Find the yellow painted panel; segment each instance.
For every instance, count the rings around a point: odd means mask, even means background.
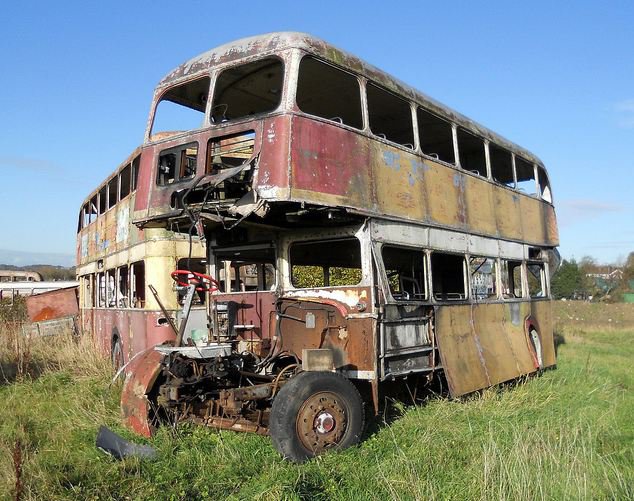
[[[429,167],[424,173],[425,181],[426,198],[428,202],[430,220],[436,224],[445,225],[457,228],[461,228],[465,226],[464,200],[462,197],[462,193],[464,185],[463,174],[453,169],[430,162],[426,162]]]
[[[465,189],[466,211],[468,217],[468,221],[471,231],[482,234],[495,235],[497,230],[494,208],[491,191],[491,184],[483,180],[476,177],[465,175]]]
[[[532,317],[536,320],[538,327],[538,332],[542,347],[542,354],[544,367],[549,367],[556,364],[556,355],[554,345],[552,313],[552,305],[550,300],[536,300],[531,303],[532,309]]]
[[[504,317],[503,324],[510,346],[513,351],[518,368],[518,376],[531,373],[536,370],[525,328],[525,322],[530,313],[530,303],[504,303]]]
[[[510,239],[521,239],[522,229],[520,215],[519,195],[501,187],[496,186],[492,186],[497,226],[500,237]]]
[[[416,220],[424,220],[427,212],[426,205],[424,183],[424,165],[416,156],[382,144],[377,144],[372,147],[378,151],[371,157],[377,159],[376,163],[373,167],[373,176],[377,185],[376,194],[377,207],[379,211],[388,214],[398,214],[406,218]]]
[[[520,197],[520,204],[519,204],[522,223],[522,228],[524,240],[529,243],[539,243],[544,242],[546,236],[544,222],[541,207],[542,204],[539,200],[528,197]]]
[[[489,380],[491,385],[497,384],[514,378],[520,375],[514,352],[503,327],[504,311],[504,305],[499,303],[473,305],[473,322],[484,359]]]

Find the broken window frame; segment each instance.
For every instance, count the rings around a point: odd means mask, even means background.
[[[436,115],[420,105],[416,105],[416,120],[417,126],[419,147],[422,154],[426,156],[449,164],[455,166],[456,164],[456,155],[454,126],[452,122]],[[432,151],[426,152],[427,146],[427,140],[426,128],[422,125],[421,114],[427,115],[427,121],[431,120],[435,120],[436,124],[431,124],[427,130],[432,128],[438,129],[442,125],[447,125],[449,129],[449,137],[444,137],[443,143],[450,139],[451,159],[443,153],[442,157],[437,153]],[[442,135],[434,131],[433,137],[437,137]],[[433,135],[429,134],[430,138]]]
[[[250,245],[218,249],[213,255],[213,264],[211,272],[220,285],[219,291],[224,294],[262,292],[274,290],[277,286],[278,280],[276,249],[272,243],[261,243]],[[256,265],[256,286],[247,289],[247,284],[241,280],[241,271],[243,267]],[[267,276],[272,276],[272,282],[267,282]],[[229,275],[229,282],[225,279]],[[248,274],[244,273],[245,279]]]
[[[514,154],[513,156],[515,177],[515,189],[526,196],[538,197],[540,191],[537,180],[537,173],[535,164],[532,162],[519,155]],[[532,184],[527,180],[520,180],[520,176],[518,174],[518,163],[524,164],[522,168],[526,168],[528,170],[532,169]],[[532,186],[532,192],[525,189]]]
[[[119,185],[118,180],[118,175],[116,175],[108,181],[107,184],[108,197],[107,210],[109,210],[116,206],[118,202]]]
[[[437,250],[432,250],[429,254],[429,274],[431,278],[431,296],[434,302],[443,303],[461,302],[469,300],[469,283],[467,275],[468,270],[467,267],[466,256],[462,254]],[[461,260],[462,276],[462,292],[456,291],[450,292],[436,291],[436,280],[435,276],[443,276],[447,272],[439,273],[435,270],[434,257],[434,256],[449,256],[457,258]]]
[[[526,296],[523,285],[525,272],[524,271],[523,262],[516,259],[512,259],[500,258],[500,289],[503,299],[512,301],[517,300],[521,301],[526,299]],[[519,277],[516,276],[516,270],[519,270]]]
[[[298,110],[305,114],[359,130],[364,130],[362,91],[362,87],[358,76],[310,54],[305,54],[299,62],[298,69],[297,85],[295,91],[295,103]],[[346,114],[346,120],[343,113],[318,113],[310,109],[306,109],[300,103],[302,79],[302,66],[307,60],[311,60],[324,67],[324,74],[331,71],[331,75],[335,75],[342,80],[336,83],[343,83],[347,85],[347,94],[342,93],[340,99],[345,99],[346,95],[355,95],[352,84],[356,85],[356,99],[358,99],[358,107],[356,111],[359,114],[351,119],[352,114]],[[334,85],[339,91],[344,85]],[[349,79],[345,83],[344,79]]]
[[[107,184],[103,184],[100,188],[98,192],[98,212],[97,216],[107,213]]]
[[[509,150],[500,146],[493,142],[487,141],[487,156],[489,161],[490,179],[497,184],[512,189],[516,189],[516,181],[513,156],[514,157],[513,153]],[[501,156],[500,154],[508,155],[509,164],[506,166],[509,170],[510,178],[511,178],[509,182],[504,182],[496,177],[496,172],[505,168],[497,159]],[[498,151],[494,154],[497,149]]]
[[[427,256],[424,250],[419,248],[406,246],[400,244],[386,243],[381,246],[380,254],[385,274],[384,279],[387,286],[387,291],[393,301],[398,302],[421,302],[428,301],[429,297]],[[409,276],[405,275],[398,270],[398,277],[396,281],[394,280],[395,276],[390,276],[392,270],[386,263],[385,249],[400,251],[404,253],[410,253],[412,258],[419,257],[420,261],[420,269],[415,272],[423,273],[417,281],[416,276]],[[419,293],[407,291],[405,284],[407,282],[411,282],[414,291],[418,284]],[[413,269],[411,275],[416,275]],[[398,290],[394,287],[398,284]]]
[[[132,168],[131,163],[127,163],[119,173],[119,201],[123,200],[133,191],[131,190],[132,184],[132,178],[131,180]]]
[[[277,112],[284,103],[283,97],[285,93],[287,65],[285,61],[280,57],[276,55],[268,55],[255,60],[243,62],[225,67],[219,70],[215,77],[213,84],[213,93],[209,110],[207,113],[207,122],[212,125],[216,124],[235,123],[244,120],[252,120],[261,116]],[[223,75],[229,71],[235,70],[238,68],[263,62],[267,60],[270,60],[280,64],[280,74],[279,89],[277,93],[279,98],[276,104],[271,108],[257,110],[252,113],[243,113],[233,117],[230,110],[231,103],[217,102],[219,97],[218,94],[222,81]],[[224,92],[230,87],[228,86],[221,90]],[[237,80],[231,84],[235,84]]]
[[[527,261],[526,265],[527,271],[526,275],[527,279],[528,297],[533,300],[538,299],[549,299],[548,275],[546,271],[545,263],[541,261]],[[534,280],[540,282],[540,292],[536,294],[532,286]],[[539,278],[533,271],[532,267],[537,267],[539,271]]]
[[[541,199],[553,205],[552,191],[550,187],[550,183],[548,175],[545,168],[541,164],[536,164],[537,176],[537,180],[539,188],[539,195]]]
[[[374,137],[390,142],[410,150],[416,150],[417,139],[414,129],[414,125],[415,121],[412,103],[407,99],[386,89],[383,87],[371,81],[367,81],[365,87],[366,106],[368,121],[368,129]],[[404,107],[399,111],[403,113],[403,119],[407,116],[407,123],[410,129],[403,128],[402,131],[407,131],[411,136],[407,138],[412,142],[396,140],[404,138],[397,138],[396,134],[392,134],[388,137],[387,133],[380,127],[387,123],[384,116],[379,118],[384,124],[376,123],[376,115],[373,114],[371,101],[375,99],[370,95],[370,89],[374,89],[371,91],[383,94],[382,99],[391,99],[393,103],[400,101]],[[387,106],[393,111],[395,106]],[[405,114],[405,106],[408,110]],[[391,120],[394,123],[399,120]],[[373,116],[375,122],[373,125]]]
[[[175,146],[161,150],[158,155],[158,160],[156,170],[156,185],[162,187],[172,186],[179,183],[192,180],[195,177],[198,170],[199,158],[199,154],[200,150],[198,141],[193,141]],[[190,155],[188,155],[186,150],[196,148],[195,159],[195,166],[193,172],[186,176],[182,175],[185,173],[185,164],[189,159]],[[174,159],[173,172],[170,166],[170,173],[174,177],[166,177],[167,173],[162,166],[163,159],[169,155],[173,155]]]
[[[469,255],[468,258],[469,284],[469,291],[471,300],[475,303],[495,301],[499,298],[498,289],[498,268],[497,259],[489,256]],[[492,272],[487,275],[492,275],[492,284],[493,288],[492,292],[488,292],[483,294],[475,290],[474,285],[474,274],[485,274],[479,271],[487,262],[491,265]],[[474,260],[483,260],[482,262],[478,263]]]
[[[152,115],[152,119],[149,128],[149,141],[162,139],[165,135],[169,136],[183,134],[189,131],[198,130],[208,126],[207,114],[209,95],[211,84],[211,77],[207,75],[195,77],[167,88],[156,101]],[[183,128],[179,125],[176,129],[172,128],[164,128],[161,130],[157,130],[157,122],[162,127],[161,122],[164,120],[161,105],[163,102],[182,108],[172,108],[178,113],[188,113],[187,110],[200,113],[200,116],[192,114],[193,117],[200,118],[200,124],[194,127],[188,126]],[[200,93],[197,100],[204,104],[196,108],[188,105],[183,100],[169,99],[171,93],[180,88],[184,88],[197,82],[203,83],[202,88],[206,88],[206,95]],[[191,99],[190,104],[195,103]],[[206,86],[203,84],[206,79]],[[167,111],[168,116],[171,112]],[[175,95],[174,98],[179,97]]]
[[[486,179],[490,178],[485,144],[485,140],[464,127],[458,126],[456,130],[456,136],[458,156],[458,166],[464,171]],[[473,152],[477,153],[478,148],[471,148],[467,151],[466,146],[475,146],[476,143],[481,144],[482,165],[476,165],[476,161],[466,155]]]
[[[145,291],[146,287],[146,283],[145,262],[141,260],[130,264],[129,267],[130,271],[129,274],[130,308],[137,309],[144,309],[146,304],[146,295]]]

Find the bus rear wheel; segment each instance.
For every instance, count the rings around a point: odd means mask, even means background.
[[[111,349],[111,360],[114,371],[116,373],[123,367],[124,363],[124,359],[123,348],[122,343],[119,337],[115,337],[112,342]]]
[[[365,418],[362,399],[356,387],[346,378],[336,373],[326,372],[302,372],[288,381],[274,399],[271,412],[269,430],[273,444],[284,457],[296,462],[301,462],[320,454],[330,449],[343,449],[358,443],[363,432]]]

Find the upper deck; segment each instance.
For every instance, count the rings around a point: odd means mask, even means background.
[[[275,33],[235,41],[199,55],[170,72],[156,88],[141,155],[139,185],[132,220],[139,226],[171,226],[188,222],[193,214],[202,215],[209,225],[231,226],[244,220],[279,227],[349,223],[351,219],[370,216],[401,220],[551,248],[558,245],[557,224],[546,170],[539,157],[357,58],[307,34]],[[163,102],[172,102],[201,115],[197,126],[157,132],[155,113]]]

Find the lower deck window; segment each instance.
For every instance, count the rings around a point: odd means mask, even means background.
[[[384,246],[381,252],[391,295],[396,301],[418,300],[422,300],[426,299],[426,285],[424,261],[425,256],[423,251],[392,246]]]
[[[276,282],[275,253],[272,247],[255,249],[237,249],[231,252],[217,252],[216,257],[216,265],[217,271],[216,276],[220,284],[220,291],[227,293],[234,292],[267,291],[274,290]]]
[[[435,252],[431,256],[431,268],[434,299],[441,301],[461,300],[466,298],[466,288],[464,262],[464,257],[460,255],[447,254]]]
[[[130,267],[130,273],[131,277],[130,284],[130,307],[135,308],[144,308],[145,304],[145,267],[144,262],[140,261],[132,264]]]
[[[528,272],[527,277],[529,297],[534,298],[542,298],[547,296],[546,289],[546,275],[543,263],[533,263],[529,262],[527,266]]]
[[[522,261],[505,260],[501,260],[502,268],[501,270],[503,295],[505,299],[523,298],[522,281]]]
[[[356,238],[339,240],[303,242],[293,244],[290,249],[291,280],[294,287],[305,288],[326,287],[356,285],[360,282],[362,277],[360,243]]]
[[[474,301],[479,301],[497,299],[497,291],[495,265],[495,260],[491,258],[471,256],[469,259],[470,283],[471,287],[471,296]]]

